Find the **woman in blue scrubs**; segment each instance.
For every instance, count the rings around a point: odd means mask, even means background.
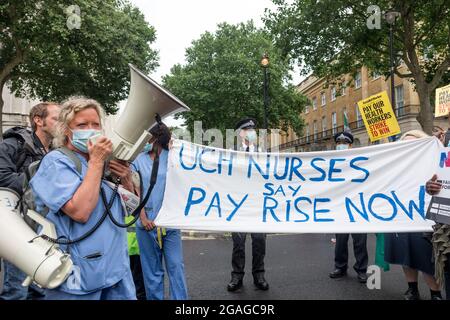
[[[139,155],[133,163],[134,169],[140,172],[144,189],[142,192],[145,195],[149,187],[151,174],[156,153],[159,154],[159,167],[156,183],[146,204],[137,223],[136,233],[141,255],[141,263],[144,276],[144,281],[147,300],[164,300],[164,278],[163,257],[169,278],[170,299],[175,300],[184,300],[188,299],[186,283],[184,273],[184,269],[181,234],[179,230],[157,228],[153,222],[157,215],[162,205],[164,195],[166,180],[168,157],[168,146],[170,141],[171,135],[170,131],[166,125],[159,121],[157,125],[150,130],[153,137],[150,141],[149,151],[145,151]]]
[[[102,179],[105,163],[112,150],[112,142],[104,136],[98,137],[94,145],[88,138],[101,134],[102,107],[94,100],[76,97],[64,103],[61,110],[55,142],[56,147],[64,146],[72,151],[81,162],[81,173],[77,170],[75,162],[58,150],[52,151],[42,160],[38,171],[30,182],[36,198],[37,205],[49,208],[48,219],[55,224],[58,238],[75,239],[83,235],[95,225],[103,215],[105,209],[100,194],[100,188],[104,188],[109,203],[114,190]],[[46,300],[132,300],[136,299],[134,286],[130,269],[127,247],[126,229],[120,228],[113,224],[107,217],[97,230],[83,241],[70,245],[61,245],[62,249],[69,252],[74,265],[70,276],[60,287],[46,291]],[[120,178],[124,188],[133,191],[131,172],[127,164],[117,161],[110,161],[110,171]],[[118,194],[111,206],[111,211],[115,219],[123,223],[125,215]]]

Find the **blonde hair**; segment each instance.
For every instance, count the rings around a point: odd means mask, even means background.
[[[407,137],[413,137],[417,139],[426,138],[430,136],[423,131],[421,130],[411,130],[409,131],[408,131],[401,136],[400,140],[403,140]]]
[[[80,96],[71,97],[65,101],[62,105],[57,125],[56,124],[55,136],[53,142],[53,147],[57,148],[63,146],[67,143],[67,139],[66,132],[69,128],[69,124],[74,118],[77,113],[86,109],[92,108],[92,109],[96,110],[100,120],[100,124],[102,124],[104,116],[103,109],[99,103],[95,100]]]

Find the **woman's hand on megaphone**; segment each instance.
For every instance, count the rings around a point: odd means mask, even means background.
[[[126,189],[132,192],[134,192],[134,187],[132,179],[132,173],[130,168],[130,164],[128,162],[121,160],[111,160],[109,163],[109,168],[112,173],[116,176],[120,178],[120,182],[123,186]]]
[[[90,140],[88,141],[88,145],[89,161],[94,163],[103,164],[108,158],[111,155],[113,147],[111,140],[103,136],[97,138],[95,144]]]

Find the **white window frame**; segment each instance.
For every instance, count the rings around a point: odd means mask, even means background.
[[[354,80],[355,82],[355,89],[358,89],[362,87],[362,76],[361,71],[358,71],[356,75]]]
[[[336,99],[336,88],[334,85],[331,89],[331,101],[335,101]]]
[[[321,105],[322,107],[326,105],[326,94],[327,93],[323,92],[321,94]]]
[[[379,79],[381,77],[381,73],[375,72],[373,72],[372,77],[372,81]]]
[[[364,126],[364,125],[363,121],[362,116],[359,110],[358,104],[355,104],[356,116],[357,124],[357,128],[360,128]]]
[[[404,88],[403,84],[394,87],[395,95],[395,104],[396,102],[395,110],[396,116],[402,116],[405,114],[404,105]],[[400,89],[401,87],[401,99],[399,99],[399,93],[398,89]]]
[[[326,116],[323,116],[321,121],[322,129],[322,136],[325,136],[325,133],[327,130]]]
[[[313,123],[313,140],[316,141],[318,140],[318,133],[317,120],[314,120]]]
[[[337,116],[336,112],[333,112],[332,115],[332,131],[333,135],[337,133]]]
[[[314,97],[312,100],[312,102],[313,110],[317,110],[317,97]]]

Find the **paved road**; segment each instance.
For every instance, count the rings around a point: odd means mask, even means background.
[[[207,240],[183,240],[186,272],[190,298],[195,300],[210,299],[340,299],[348,300],[371,299],[402,299],[407,286],[399,266],[391,266],[391,271],[381,273],[381,290],[370,290],[363,284],[357,283],[356,274],[351,268],[347,278],[336,280],[328,278],[328,273],[333,270],[334,244],[330,241],[331,235],[320,234],[316,235],[269,235],[267,241],[266,266],[266,276],[271,288],[267,291],[256,290],[252,283],[251,270],[251,240],[247,239],[247,252],[246,275],[244,279],[244,287],[236,293],[227,293],[226,286],[230,278],[232,242],[230,238],[219,237]],[[374,263],[375,251],[375,235],[368,235],[369,265]],[[423,298],[429,299],[429,291],[420,278],[420,288]],[[354,264],[353,252],[350,248],[350,266]]]

